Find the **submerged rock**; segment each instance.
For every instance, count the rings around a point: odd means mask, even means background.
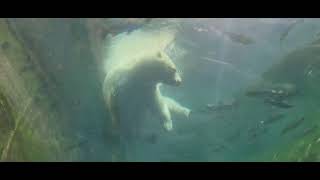
[[[263,84],[259,84],[253,87],[250,87],[246,92],[246,96],[250,97],[263,98],[269,98],[284,99],[289,97],[294,96],[298,93],[296,85],[292,83],[265,83]]]
[[[280,83],[285,82],[295,84],[299,87],[303,86],[305,83],[307,77],[305,72],[308,67],[313,67],[314,71],[319,71],[320,69],[320,46],[306,46],[306,47],[299,49],[293,51],[287,55],[281,60],[280,59],[280,63],[273,65],[268,71],[263,74],[263,77],[267,80],[269,80],[276,83]]]

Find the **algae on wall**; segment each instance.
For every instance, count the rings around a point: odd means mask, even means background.
[[[107,114],[103,98],[100,71],[94,56],[92,50],[88,35],[88,30],[85,19],[70,19],[66,18],[56,19],[35,19],[30,18],[26,19],[8,19],[11,28],[25,47],[28,47],[35,57],[37,66],[42,72],[41,77],[46,78],[44,90],[48,90],[51,102],[50,109],[56,109],[58,115],[60,116],[56,123],[61,127],[60,132],[72,141],[68,146],[72,146],[72,144],[81,144],[81,148],[77,146],[78,154],[73,160],[79,161],[102,161],[109,160],[109,147],[106,139],[105,128],[107,125]],[[87,143],[80,143],[85,141]]]
[[[279,147],[274,148],[274,151],[265,154],[258,159],[277,161],[320,161],[320,120],[319,122],[320,114],[320,103],[318,100],[320,96],[320,46],[312,44],[303,48],[294,50],[286,56],[277,64],[270,68],[264,75],[265,80],[276,83],[292,83],[296,85],[298,92],[296,96],[292,101],[295,105],[295,109],[290,113],[291,119],[290,121],[294,121],[294,114],[297,114],[305,119],[305,123],[296,129],[294,129],[292,133],[288,134],[288,141]]]
[[[42,89],[45,83],[41,75],[41,69],[33,63],[37,59],[32,54],[29,49],[22,45],[21,43],[11,31],[5,19],[0,19],[0,42],[1,46],[0,53],[0,83],[1,119],[1,128],[1,137],[0,141],[1,153],[1,161],[55,161],[63,159],[63,139],[59,134],[59,126],[54,123],[59,117],[54,110],[49,108],[51,102],[50,95]]]

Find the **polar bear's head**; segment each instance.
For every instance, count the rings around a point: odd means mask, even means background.
[[[148,74],[152,81],[154,81],[169,85],[178,86],[181,84],[182,80],[181,76],[179,74],[175,65],[167,54],[163,52],[159,52],[153,57],[151,57],[151,59],[147,65],[148,67],[144,68],[149,72],[146,72],[146,76]]]

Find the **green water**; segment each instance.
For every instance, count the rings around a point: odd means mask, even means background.
[[[150,19],[121,18],[109,19],[0,19],[0,135],[0,152],[2,161],[112,161],[116,153],[122,161],[187,162],[191,161],[204,162],[211,161],[320,161],[320,155],[320,101],[320,42],[320,19],[286,19],[282,18],[266,19],[257,18],[247,19],[169,19],[156,18]],[[139,137],[130,139],[131,143],[123,150],[114,150],[115,137],[110,136],[111,118],[103,96],[103,82],[106,75],[105,67],[107,52],[104,47],[112,44],[117,37],[134,40],[135,48],[142,52],[148,51],[152,47],[136,48],[142,47],[147,40],[143,40],[143,32],[161,32],[169,29],[175,32],[174,41],[167,47],[166,52],[176,66],[182,78],[182,84],[177,87],[165,85],[161,88],[161,93],[175,100],[193,111],[191,118],[172,117],[174,129],[169,132],[164,131],[161,123],[152,113],[137,126],[133,118],[126,128],[138,127]],[[146,100],[131,96],[135,90],[125,95],[129,102]],[[124,118],[126,113],[132,113],[132,109],[120,109]],[[133,56],[137,51],[128,53],[124,52],[123,57]],[[208,105],[217,105],[220,109],[207,109]],[[127,133],[122,131],[121,138]]]

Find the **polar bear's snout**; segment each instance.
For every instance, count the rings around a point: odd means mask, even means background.
[[[177,73],[175,73],[174,82],[175,80],[175,85],[179,86],[180,84],[181,86],[182,80],[181,76]]]

